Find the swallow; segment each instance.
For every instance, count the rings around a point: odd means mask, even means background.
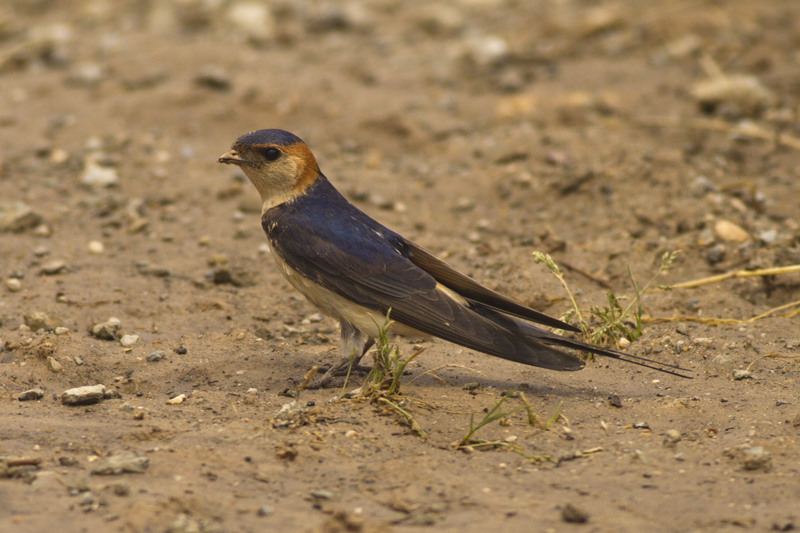
[[[658,367],[680,368],[568,338],[535,326],[529,322],[578,333],[578,328],[525,306],[482,285],[456,270],[421,247],[378,223],[349,202],[322,173],[312,152],[302,140],[293,134],[279,129],[265,129],[242,135],[218,161],[240,167],[259,193],[263,204],[261,221],[278,268],[291,285],[319,310],[340,322],[343,359],[338,368],[346,366],[354,354],[357,363],[373,344],[389,312],[392,322],[390,333],[418,337],[434,336],[473,350],[519,363],[559,371],[576,371],[585,367],[582,360],[560,349],[565,348],[602,355],[678,375],[673,371]]]

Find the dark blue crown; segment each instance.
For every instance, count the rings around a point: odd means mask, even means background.
[[[293,134],[283,130],[277,129],[262,129],[246,134],[237,139],[236,145],[252,146],[256,145],[271,144],[282,146],[286,146],[298,143],[304,143],[301,139]]]

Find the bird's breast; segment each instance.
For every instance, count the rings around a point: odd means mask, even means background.
[[[297,290],[306,297],[308,301],[322,312],[338,321],[346,321],[372,338],[377,338],[379,333],[379,327],[385,323],[386,317],[381,313],[358,304],[334,292],[303,276],[284,261],[273,247],[273,257],[278,268],[290,284]],[[416,338],[427,338],[429,335],[395,321],[390,329],[390,333]]]

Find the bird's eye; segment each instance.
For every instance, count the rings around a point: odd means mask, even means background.
[[[278,159],[280,157],[281,153],[278,149],[272,148],[268,148],[264,153],[265,158],[269,161],[274,161]]]

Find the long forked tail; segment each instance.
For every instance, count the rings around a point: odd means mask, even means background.
[[[687,370],[677,365],[661,362],[606,348],[561,336],[508,316],[480,304],[471,302],[471,307],[473,311],[504,328],[520,338],[533,343],[555,346],[572,349],[584,352],[597,354],[683,378],[692,379],[692,377],[678,372]]]
[[[688,379],[694,379],[690,376],[677,372],[686,370],[677,365],[662,362],[626,353],[608,349],[587,343],[563,337],[541,330],[546,335],[533,338],[539,342],[577,350],[613,358],[622,361],[676,376]]]

